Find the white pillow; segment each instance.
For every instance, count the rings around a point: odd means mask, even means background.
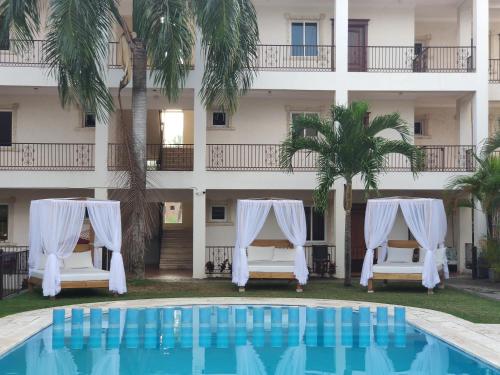
[[[84,251],[86,252],[73,253],[67,258],[65,259],[64,264],[64,269],[74,269],[93,268],[92,258],[91,255],[91,251]]]
[[[39,261],[39,266],[36,268],[40,270],[44,270],[46,265],[47,257],[46,255],[42,253],[40,256]],[[61,260],[59,263],[60,269],[62,269],[64,265],[64,262]]]
[[[295,249],[291,248],[275,248],[274,251],[272,260],[275,261],[294,262],[295,260]]]
[[[414,249],[402,248],[393,248],[389,247],[388,250],[387,258],[387,262],[396,263],[412,263]]]
[[[247,250],[248,258],[248,262],[255,261],[272,261],[273,257],[273,253],[274,247],[265,247],[253,246],[249,246]]]
[[[447,248],[443,247],[442,248],[438,248],[435,253],[435,258],[436,264],[438,267],[444,264],[444,261],[446,257],[446,249]],[[419,252],[419,263],[424,263],[426,250],[420,247]]]

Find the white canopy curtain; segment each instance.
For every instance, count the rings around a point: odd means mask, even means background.
[[[236,225],[236,240],[235,249],[233,255],[233,271],[232,282],[240,286],[245,286],[249,278],[248,263],[246,249],[256,238],[263,226],[272,206],[274,209],[278,224],[286,237],[296,248],[294,271],[296,277],[300,284],[305,284],[307,281],[308,273],[304,250],[307,234],[305,214],[302,201],[294,200],[278,200],[274,199],[268,200],[248,199],[246,200],[238,200],[237,206]]]
[[[411,232],[419,244],[426,250],[422,276],[422,284],[428,288],[432,288],[440,282],[435,260],[435,253],[437,248],[444,245],[447,228],[446,215],[442,200],[427,198],[385,198],[368,200],[365,221],[365,241],[367,246],[360,283],[365,287],[373,274],[372,270],[373,264],[373,252],[376,247],[384,245],[393,226],[399,205],[400,206],[406,223]],[[448,275],[446,263],[444,267],[445,277]],[[383,251],[378,256],[383,260],[385,252]]]
[[[394,225],[398,208],[398,200],[369,200],[366,208],[364,232],[367,249],[363,264],[361,278],[361,284],[365,286],[368,284],[368,280],[374,276],[372,271],[374,256],[374,250],[381,246],[381,250],[378,255],[378,263],[385,259],[387,251],[386,245],[388,237]]]
[[[61,289],[60,262],[71,255],[78,241],[81,231],[85,214],[85,208],[88,209],[91,223],[96,235],[96,243],[105,246],[113,251],[111,263],[109,289],[114,292],[121,293],[127,292],[124,268],[121,253],[121,226],[120,203],[116,201],[105,201],[74,199],[45,199],[31,202],[30,211],[30,224],[29,233],[30,239],[29,266],[30,272],[40,266],[40,260],[43,253],[47,256],[42,286],[44,296],[54,296],[59,293]]]

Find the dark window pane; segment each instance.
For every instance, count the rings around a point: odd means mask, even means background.
[[[292,39],[292,56],[303,56],[304,54],[304,27],[303,23],[292,23],[292,33],[291,31]]]
[[[420,55],[422,53],[423,47],[422,43],[415,43],[414,47],[414,51],[415,55]]]
[[[414,134],[418,135],[422,135],[423,134],[423,130],[422,123],[420,122],[415,122],[414,125]]]
[[[306,240],[309,241],[311,240],[311,207],[306,206],[304,207],[306,220],[307,236]]]
[[[226,120],[226,113],[224,112],[213,112],[213,118],[212,122],[213,126],[225,126],[227,125]]]
[[[211,211],[211,216],[212,220],[225,220],[226,218],[226,208],[223,206],[212,206]]]
[[[313,230],[312,237],[313,241],[324,241],[325,239],[325,224],[324,213],[319,212],[315,210],[313,210],[313,219],[312,217],[313,225]]]
[[[3,111],[5,112],[0,112],[0,146],[10,146],[12,143],[12,112],[8,111]]]
[[[8,238],[8,206],[6,205],[0,205],[0,241],[6,241]]]
[[[96,118],[95,114],[90,113],[86,113],[84,116],[84,127],[95,128],[96,126]]]

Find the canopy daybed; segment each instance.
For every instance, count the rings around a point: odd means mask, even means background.
[[[86,198],[76,198],[72,199],[46,199],[32,201],[30,206],[29,249],[29,286],[42,285],[44,295],[52,298],[59,293],[62,288],[108,288],[111,292],[122,294],[127,291],[123,260],[121,253],[121,222],[120,203],[116,201],[103,201]],[[110,271],[102,270],[96,267],[101,263],[95,256],[92,264],[92,248],[105,247],[112,252]],[[86,209],[93,232],[94,244],[78,244],[84,220]]]
[[[442,278],[448,278],[448,269],[444,244],[447,228],[446,216],[442,200],[427,198],[397,198],[372,199],[368,201],[366,210],[364,231],[367,250],[365,255],[360,284],[368,287],[368,291],[373,293],[373,280],[410,280],[421,281],[431,294],[434,287],[441,282],[440,273]],[[416,240],[395,240],[389,241],[388,237],[394,225],[399,207],[401,210],[406,224]],[[413,262],[412,258],[415,247],[419,250],[419,262]],[[377,264],[373,265],[374,257],[374,251],[378,248]]]
[[[306,219],[302,201],[296,200],[266,199],[247,199],[237,201],[236,230],[236,242],[233,255],[232,282],[238,285],[241,292],[250,278],[259,279],[285,279],[298,281],[297,292],[302,291],[302,285],[307,284],[308,272],[304,250],[306,239]],[[255,240],[264,225],[272,206],[278,223],[287,240]]]

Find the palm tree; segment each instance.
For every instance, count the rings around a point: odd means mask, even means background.
[[[457,176],[451,179],[446,187],[451,193],[449,199],[454,206],[458,206],[476,208],[475,202],[479,202],[487,220],[487,233],[488,237],[494,235],[493,230],[499,215],[500,205],[500,154],[496,150],[500,148],[500,131],[487,139],[479,154],[473,154],[477,164],[475,173],[468,175]]]
[[[32,41],[44,26],[47,34],[44,49],[47,64],[52,75],[57,79],[60,99],[64,107],[75,104],[89,112],[95,113],[98,119],[106,120],[115,109],[114,101],[106,82],[108,40],[115,25],[121,28],[126,48],[123,55],[132,55],[132,62],[124,61],[128,68],[119,88],[126,87],[132,75],[132,128],[124,130],[124,140],[127,152],[128,172],[124,210],[124,217],[131,219],[126,221],[124,231],[129,250],[129,266],[137,278],[144,277],[144,249],[148,233],[147,222],[148,217],[146,195],[146,128],[147,108],[146,81],[148,63],[152,80],[171,101],[175,101],[181,92],[190,68],[195,41],[195,30],[199,32],[205,68],[201,86],[200,95],[206,107],[216,106],[231,113],[236,110],[239,96],[250,88],[255,72],[253,68],[259,38],[255,10],[250,0],[132,0],[133,31],[129,27],[120,11],[118,0],[50,0],[46,6],[46,0],[0,0],[1,38],[9,32],[20,42],[14,47],[21,50],[30,48]],[[47,18],[43,26],[40,14],[42,5],[48,8]]]
[[[378,183],[378,175],[386,169],[386,156],[390,154],[401,154],[407,157],[411,165],[413,171],[417,171],[421,158],[421,152],[408,141],[410,134],[409,129],[398,113],[393,113],[375,117],[367,126],[365,120],[368,114],[368,105],[363,102],[354,102],[348,106],[335,105],[331,107],[330,118],[321,118],[317,116],[301,116],[293,122],[290,134],[282,144],[282,149],[280,163],[281,167],[293,173],[292,159],[296,153],[303,150],[313,153],[317,156],[318,169],[317,173],[318,185],[314,193],[314,201],[316,209],[323,211],[327,208],[329,192],[335,181],[340,178],[344,178],[345,242],[345,286],[351,286],[351,220],[352,198],[352,184],[354,177],[359,175],[367,191],[377,189]],[[390,140],[382,137],[378,134],[385,130],[394,130],[402,139]],[[310,129],[317,133],[316,137],[303,136],[305,129]]]

